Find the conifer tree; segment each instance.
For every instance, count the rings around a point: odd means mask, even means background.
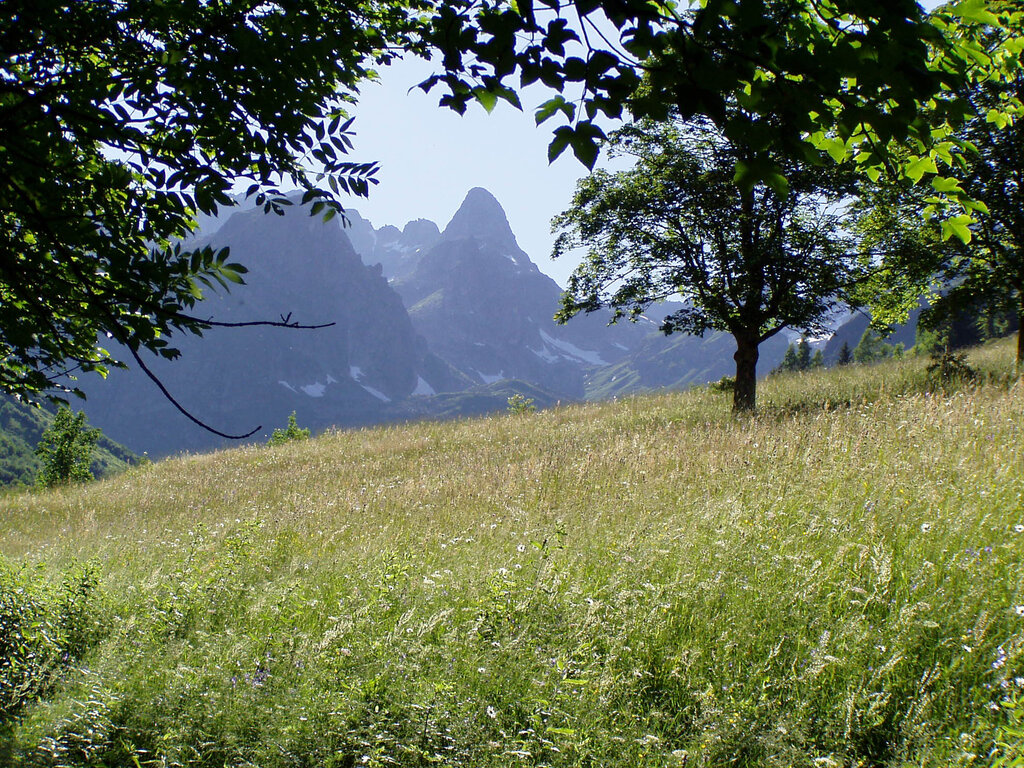
[[[850,364],[852,362],[853,358],[852,352],[849,346],[848,342],[844,341],[839,353],[838,360],[838,365],[842,366]]]
[[[797,347],[796,356],[797,370],[804,371],[809,369],[811,364],[811,349],[806,337],[801,337]]]
[[[796,350],[792,344],[788,345],[782,361],[776,370],[783,372],[792,372],[797,370],[798,360]]]

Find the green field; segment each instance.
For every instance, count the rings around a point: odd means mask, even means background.
[[[1015,702],[1024,694],[1024,384],[1014,384],[1011,344],[1002,341],[972,352],[977,381],[943,386],[928,380],[922,358],[775,377],[764,383],[757,417],[732,417],[729,396],[707,389],[473,420],[330,433],[313,440],[167,460],[78,488],[0,496],[0,763],[22,766],[749,766],[1024,766]]]

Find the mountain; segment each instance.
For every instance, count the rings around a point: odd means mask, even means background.
[[[355,250],[367,265],[380,264],[384,276],[389,279],[404,277],[416,267],[421,257],[439,241],[441,234],[436,224],[430,220],[418,219],[410,222],[401,230],[394,226],[387,225],[377,230],[354,209],[347,209],[345,215],[346,220],[345,233]]]
[[[392,283],[402,297],[414,326],[433,352],[478,384],[487,385],[503,379],[519,379],[532,382],[563,398],[583,399],[585,393],[584,380],[589,371],[618,361],[651,330],[625,325],[607,328],[607,317],[579,317],[562,326],[552,320],[559,305],[560,287],[534,264],[518,244],[499,202],[487,191],[477,187],[471,191],[435,244],[416,260],[415,268]]]
[[[587,377],[586,394],[588,400],[601,400],[627,394],[656,391],[664,389],[677,390],[718,380],[735,375],[735,364],[732,356],[735,351],[735,343],[729,334],[722,332],[712,332],[703,337],[675,334],[665,337],[661,333],[648,335],[640,346],[619,363],[600,368]],[[779,333],[761,344],[757,370],[760,377],[768,374],[783,358],[790,339]]]
[[[243,433],[259,425],[264,428],[252,439],[264,439],[294,411],[299,425],[319,431],[332,426],[348,427],[421,418],[478,414],[503,409],[513,393],[533,398],[537,405],[707,382],[732,373],[732,340],[721,334],[704,339],[660,334],[657,322],[645,318],[608,327],[608,314],[583,315],[561,326],[553,321],[562,289],[521,250],[501,205],[486,189],[473,189],[443,231],[427,220],[377,228],[350,209],[343,229],[336,220],[326,223],[297,204],[280,217],[242,206],[212,219],[189,244],[231,248],[231,257],[247,265],[246,286],[209,295],[195,313],[228,323],[287,318],[302,324],[331,324],[313,331],[264,327],[213,328],[202,338],[174,338],[183,354],[177,361],[149,360],[148,364],[174,397],[198,419],[224,432]],[[85,381],[89,419],[116,440],[139,452],[164,455],[184,450],[206,450],[226,443],[187,421],[141,371],[113,371],[106,382]],[[767,344],[762,357],[767,370],[781,359],[783,350]],[[658,319],[674,307],[656,307]]]
[[[243,432],[262,424],[265,433],[283,424],[294,410],[301,424],[318,430],[333,425],[365,425],[387,419],[390,404],[412,395],[420,384],[418,369],[428,354],[416,336],[399,296],[389,287],[379,268],[365,267],[336,222],[326,223],[297,207],[278,217],[255,210],[236,212],[204,243],[227,248],[249,268],[245,286],[211,295],[196,312],[222,322],[240,322],[288,317],[303,324],[334,323],[329,327],[313,330],[254,327],[209,330],[203,338],[181,337],[175,340],[184,353],[178,361],[150,360],[149,364],[166,386],[197,417],[222,431]],[[220,443],[185,420],[140,371],[114,371],[106,382],[87,388],[89,417],[115,439],[137,449],[159,454],[208,448]],[[432,366],[443,372],[443,363]]]

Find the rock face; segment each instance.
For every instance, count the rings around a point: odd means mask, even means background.
[[[414,269],[392,283],[403,299],[416,329],[431,350],[479,386],[505,379],[519,379],[532,382],[563,398],[582,399],[585,393],[584,379],[589,371],[619,360],[647,333],[642,328],[623,326],[607,329],[605,318],[581,317],[559,326],[553,319],[562,289],[549,277],[543,274],[519,246],[499,202],[484,189],[473,188],[434,246],[419,258]]]
[[[665,338],[651,320],[607,326],[607,316],[588,315],[558,326],[553,320],[562,289],[536,266],[518,244],[500,204],[479,187],[470,193],[444,231],[425,219],[376,229],[355,211],[346,211],[348,225],[342,230],[337,219],[327,224],[295,205],[282,217],[244,208],[206,223],[210,234],[197,236],[196,245],[230,246],[232,259],[247,265],[246,286],[209,296],[195,312],[219,321],[240,322],[288,317],[302,324],[334,323],[330,327],[312,330],[255,327],[209,330],[204,338],[175,338],[184,355],[177,362],[147,361],[173,396],[198,418],[224,432],[242,433],[262,424],[264,429],[252,439],[264,439],[295,410],[299,425],[317,430],[332,426],[355,426],[413,418],[475,414],[504,409],[511,394],[533,397],[538,405],[705,382],[732,373],[732,340],[721,335],[704,340],[678,336]],[[182,417],[141,371],[114,371],[107,382],[86,381],[89,418],[111,437],[134,450],[159,455],[226,444]],[[781,359],[784,343],[776,355],[770,345],[761,352],[766,369]]]
[[[404,277],[415,269],[423,255],[438,242],[441,234],[436,224],[430,220],[420,219],[407,223],[403,229],[388,225],[376,230],[354,210],[347,210],[346,215],[348,222],[344,232],[366,264],[380,264],[385,277],[389,279]]]

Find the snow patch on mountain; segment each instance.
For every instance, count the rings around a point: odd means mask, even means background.
[[[379,399],[384,402],[391,402],[391,398],[382,392],[370,386],[361,383],[362,388],[375,397]]]
[[[414,395],[433,395],[437,393],[430,384],[420,376],[418,378],[416,386],[412,393]]]
[[[540,334],[545,343],[561,351],[566,356],[594,365],[608,365],[597,352],[582,349],[567,341],[556,339],[541,329]]]
[[[540,350],[529,348],[530,353],[531,352],[539,358],[548,363],[554,363],[563,358],[558,355],[556,355],[549,351],[546,347],[542,347]]]
[[[492,384],[505,378],[503,371],[497,374],[485,374],[473,368],[473,372],[486,384]]]

